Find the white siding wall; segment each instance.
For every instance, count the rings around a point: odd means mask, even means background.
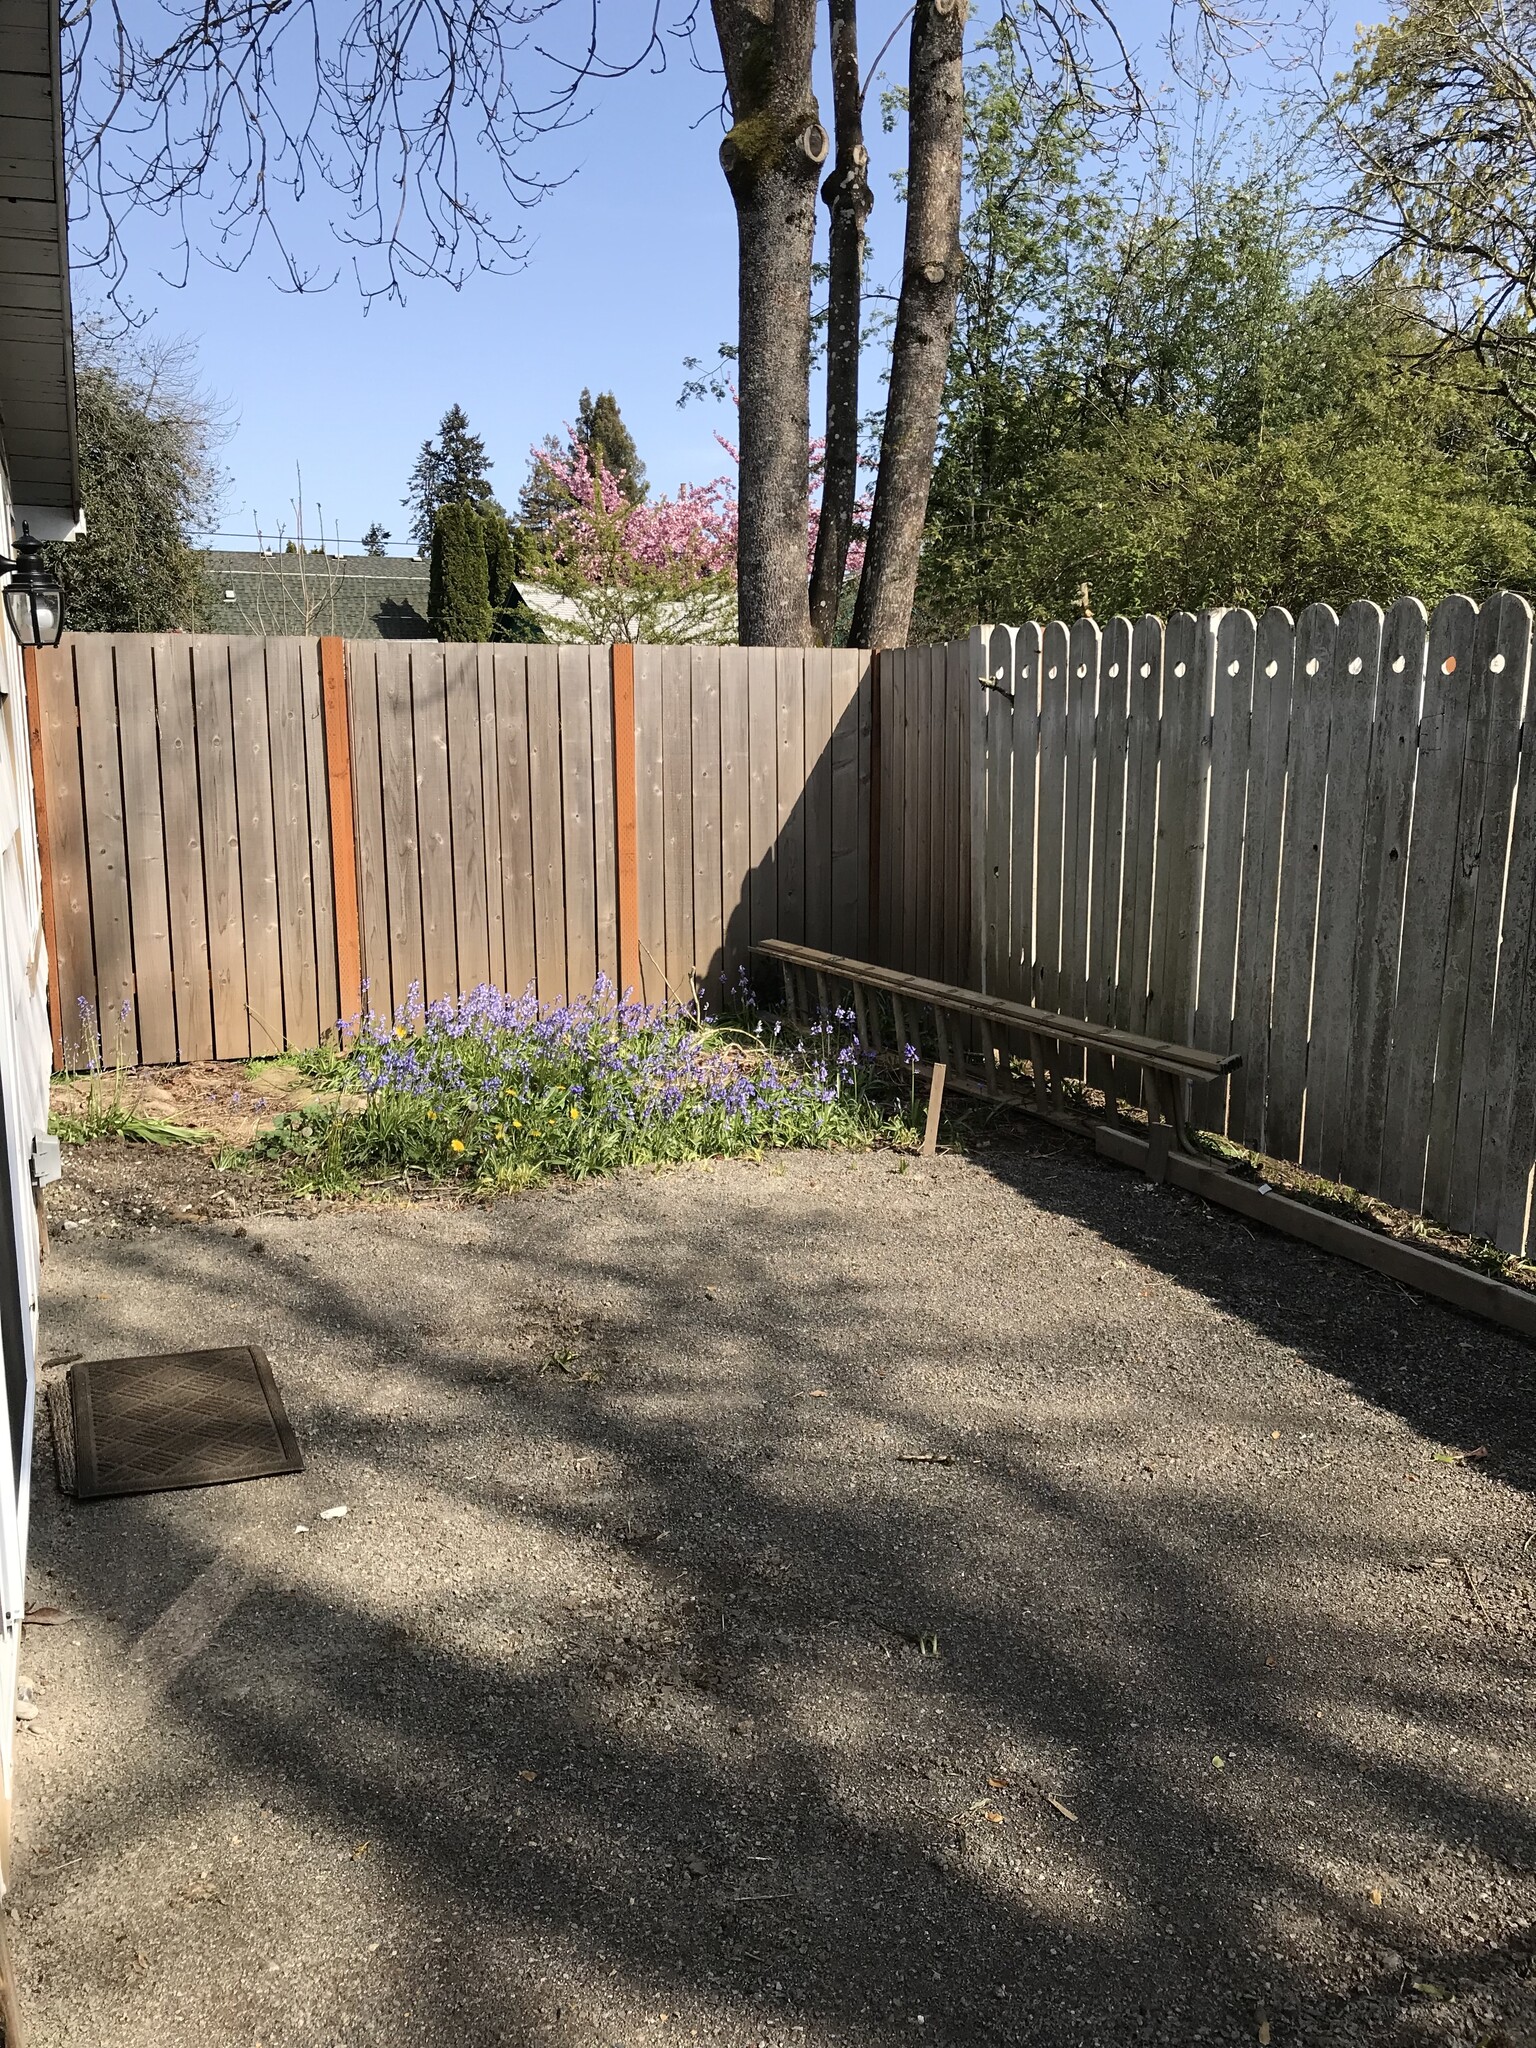
[[[19,1273],[24,1357],[4,1360],[8,1384],[21,1365],[27,1390],[19,1447],[14,1440],[8,1404],[0,1398],[0,1799],[7,1819],[11,1803],[14,1690],[22,1615],[36,1370],[39,1241],[31,1171],[33,1140],[47,1129],[51,1045],[47,1001],[47,962],[42,929],[40,877],[21,652],[7,626],[0,620],[0,678],[6,690],[0,705],[0,1074],[8,1142],[0,1170],[9,1176],[15,1227],[13,1243],[0,1245],[0,1259],[14,1259]],[[11,528],[9,487],[0,450],[0,552],[10,552]]]

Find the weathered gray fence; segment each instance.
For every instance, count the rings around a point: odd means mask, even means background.
[[[1522,598],[1501,594],[1482,608],[1453,596],[1428,616],[1417,600],[1263,615],[1240,610],[988,629],[972,638],[975,737],[973,969],[989,987],[1069,1013],[1241,1053],[1245,1066],[1224,1091],[1193,1107],[1208,1128],[1513,1251],[1526,1249],[1536,1131],[1536,787],[1526,746],[1532,610]]]

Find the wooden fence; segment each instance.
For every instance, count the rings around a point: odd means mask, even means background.
[[[1242,1071],[1193,1110],[1211,1128],[1516,1251],[1526,1248],[1536,1122],[1536,790],[1522,754],[1532,619],[1523,599],[1490,601],[1306,610],[983,628],[954,645],[885,652],[678,648],[444,647],[431,643],[80,636],[36,660],[32,719],[58,1059],[75,1058],[97,1024],[105,1057],[129,1063],[240,1057],[314,1044],[362,1002],[382,1012],[489,981],[556,1001],[606,976],[655,1000],[734,979],[754,941],[774,935],[1025,998],[1040,1006],[1243,1054]],[[1090,1062],[1088,1082],[1133,1094],[1137,1079]]]
[[[326,640],[77,635],[36,659],[33,746],[45,862],[57,1063],[78,1063],[95,1047],[126,1064],[243,1057],[314,1045],[362,1002],[381,1012],[489,982],[551,1000],[590,990],[600,972],[657,1000],[735,977],[755,939],[776,935],[856,953],[868,950],[872,690],[869,655],[851,651],[483,646]]]
[[[1194,1110],[1200,1121],[1247,1144],[1520,1253],[1527,1247],[1536,1118],[1536,787],[1524,747],[1532,613],[1524,599],[1502,594],[1482,608],[1453,596],[1428,616],[1417,601],[1253,616],[1244,610],[992,629],[974,638],[979,767],[971,827],[980,855],[972,914],[976,969],[986,986],[1062,1011],[1243,1054],[1243,1070]]]

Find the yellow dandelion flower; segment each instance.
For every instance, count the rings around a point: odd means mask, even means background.
[[[437,1120],[437,1112],[433,1109],[429,1109],[427,1113],[429,1120]]]
[[[570,1117],[573,1122],[579,1120],[580,1112],[578,1108],[574,1106],[570,1109]]]
[[[506,1134],[505,1126],[499,1124],[495,1129],[495,1137],[499,1140],[504,1139]]]
[[[523,1128],[523,1126],[520,1120],[514,1119],[513,1122],[513,1128],[519,1130]]]
[[[464,1143],[461,1139],[455,1138],[451,1142],[451,1150],[456,1153],[463,1153],[465,1149]]]
[[[404,1040],[408,1035],[406,1029],[403,1025],[397,1024],[394,1028],[394,1037],[398,1040]]]

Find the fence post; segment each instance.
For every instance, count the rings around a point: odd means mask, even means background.
[[[345,641],[338,636],[323,636],[318,640],[329,801],[329,820],[338,981],[338,1010],[343,1023],[362,1012],[361,956],[351,756],[347,693]]]
[[[54,1071],[63,1071],[64,1056],[51,844],[46,789],[41,695],[36,647],[25,646],[22,653],[35,821],[38,845],[41,912],[47,959],[47,992]]]
[[[634,645],[616,642],[611,649],[611,697],[613,722],[618,933],[621,993],[632,993],[638,998],[641,988],[638,876],[636,744],[634,696]]]

